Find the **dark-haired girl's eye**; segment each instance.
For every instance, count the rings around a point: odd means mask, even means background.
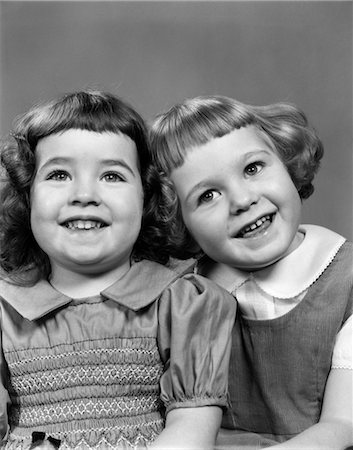
[[[61,170],[56,170],[52,172],[47,176],[47,180],[61,181],[65,181],[69,178],[69,174],[65,171]]]
[[[109,173],[105,173],[102,178],[104,181],[112,183],[117,182],[125,181],[125,178],[120,174],[116,172],[107,172]]]

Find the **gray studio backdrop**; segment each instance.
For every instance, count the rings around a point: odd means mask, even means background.
[[[353,239],[352,220],[352,1],[316,2],[231,2],[134,2],[103,2],[1,1],[1,134],[7,133],[15,116],[23,112],[35,102],[84,87],[109,89],[127,99],[149,121],[160,111],[187,97],[208,94],[219,94],[234,97],[246,103],[263,104],[280,101],[294,102],[304,109],[321,136],[327,152],[315,184],[315,193],[304,205],[304,222],[321,224],[337,231],[349,239]]]

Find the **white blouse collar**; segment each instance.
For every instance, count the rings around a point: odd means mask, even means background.
[[[299,295],[317,280],[331,262],[346,239],[333,231],[317,225],[301,225],[299,229],[305,236],[301,244],[291,253],[277,263],[258,271],[251,273],[220,265],[216,268],[212,279],[224,286],[229,290],[233,292],[248,279],[252,278],[261,290],[274,297],[281,298],[291,298]],[[232,281],[231,286],[229,282],[231,276]]]

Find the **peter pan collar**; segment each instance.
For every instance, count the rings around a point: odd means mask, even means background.
[[[220,265],[216,268],[213,280],[227,285],[228,290],[233,292],[247,280],[253,279],[259,288],[269,295],[279,298],[292,298],[299,295],[311,286],[320,276],[332,261],[346,239],[333,231],[317,225],[301,225],[299,229],[305,236],[301,244],[291,253],[276,263],[264,269],[251,273]],[[228,283],[231,278],[232,282]]]
[[[152,261],[143,261],[133,264],[128,272],[120,279],[108,288],[101,292],[101,296],[114,301],[129,309],[136,311],[147,306],[156,300],[165,288],[182,275],[182,270],[178,273]],[[66,306],[74,300],[54,289],[48,281],[44,280],[40,281],[32,287],[23,287],[8,283],[0,279],[0,296],[16,310],[20,314],[27,319],[32,320],[38,319],[61,307]],[[186,266],[184,272],[189,271]]]

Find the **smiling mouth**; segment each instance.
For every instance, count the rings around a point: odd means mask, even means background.
[[[77,230],[82,231],[95,230],[103,228],[107,226],[107,224],[103,222],[94,220],[80,220],[65,221],[62,225],[70,230]]]
[[[260,218],[250,225],[248,225],[241,229],[237,235],[234,237],[239,238],[249,238],[258,236],[261,232],[265,231],[269,227],[272,222],[274,215],[275,214],[269,214],[271,215],[266,215]]]

